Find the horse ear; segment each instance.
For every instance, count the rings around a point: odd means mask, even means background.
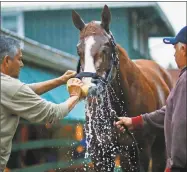
[[[101,24],[106,31],[109,32],[109,25],[111,21],[111,14],[109,9],[107,5],[105,5],[103,10],[102,13],[101,18],[102,16],[102,20]]]
[[[73,10],[72,13],[72,19],[75,26],[75,27],[81,31],[85,26],[85,23],[84,22],[76,11]]]

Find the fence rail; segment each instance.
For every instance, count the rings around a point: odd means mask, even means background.
[[[43,140],[31,141],[23,143],[19,143],[13,144],[12,151],[28,150],[33,149],[45,148],[62,147],[70,147],[71,145],[76,146],[80,144],[80,142],[73,140],[55,139],[47,139]]]

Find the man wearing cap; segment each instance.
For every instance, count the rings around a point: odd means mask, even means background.
[[[186,100],[187,94],[187,65],[186,67],[187,61],[187,26],[183,27],[180,31],[175,38],[163,38],[164,43],[174,45],[175,51],[175,60],[179,69],[181,70],[178,80],[175,87],[171,91],[166,101],[166,105],[159,110],[150,113],[142,114],[136,117],[128,118],[130,117],[120,117],[120,120],[118,122],[114,123],[119,129],[123,131],[125,130],[123,126],[124,124],[129,130],[136,129],[142,129],[146,126],[152,128],[164,128],[166,148],[167,159],[167,163],[165,172],[187,172],[187,104],[187,98]]]

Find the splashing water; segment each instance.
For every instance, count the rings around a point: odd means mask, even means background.
[[[114,159],[117,153],[120,153],[126,154],[127,159],[131,169],[127,169],[127,172],[136,171],[137,167],[136,166],[137,162],[136,161],[136,156],[135,144],[137,143],[132,142],[132,145],[134,153],[133,154],[129,152],[129,146],[119,145],[118,140],[119,135],[116,131],[115,127],[113,125],[114,119],[115,121],[115,116],[128,116],[124,108],[124,101],[120,100],[111,84],[103,85],[102,91],[103,90],[102,94],[96,96],[90,95],[86,100],[86,105],[85,109],[86,113],[86,122],[85,126],[86,142],[87,147],[86,148],[85,158],[91,157],[97,160],[96,166],[104,166],[103,163],[107,164],[107,167],[101,167],[101,171],[113,171],[114,163]],[[118,115],[114,106],[117,104],[118,111]],[[123,95],[122,89],[119,94]],[[118,86],[120,89],[120,82],[118,82]],[[119,72],[117,76],[119,79]],[[109,155],[110,157],[105,156]],[[131,163],[132,161],[133,159],[133,163]],[[124,152],[125,149],[125,153]]]

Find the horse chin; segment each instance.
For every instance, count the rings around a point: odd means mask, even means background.
[[[87,101],[92,104],[94,104],[98,102],[98,92],[96,84],[95,86],[93,86],[89,87],[87,98]]]
[[[89,88],[88,95],[90,97],[94,97],[98,96],[97,90],[97,86],[95,85],[96,86],[92,86]]]

